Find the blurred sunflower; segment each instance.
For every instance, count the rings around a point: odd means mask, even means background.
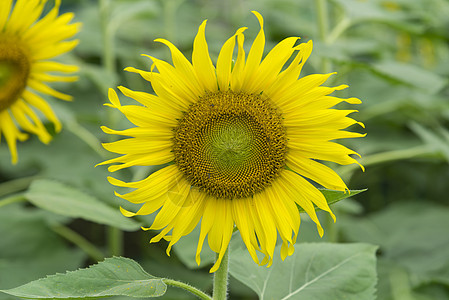
[[[236,226],[254,261],[259,263],[256,250],[266,255],[260,263],[271,265],[278,233],[282,239],[281,256],[282,260],[293,253],[300,224],[300,216],[296,205],[301,206],[315,223],[321,237],[324,233],[315,211],[315,206],[329,213],[336,220],[323,195],[307,178],[329,189],[347,191],[346,185],[334,171],[316,160],[330,161],[345,165],[358,162],[349,155],[357,153],[331,140],[359,137],[363,134],[341,130],[358,122],[347,116],[355,110],[339,110],[330,108],[343,101],[353,104],[361,103],[357,98],[342,99],[328,95],[347,86],[327,87],[321,86],[331,74],[316,74],[298,78],[302,68],[312,50],[312,41],[296,45],[299,37],[286,38],[274,47],[261,62],[265,43],[262,15],[254,11],[261,27],[246,58],[243,46],[245,28],[241,28],[225,42],[219,53],[216,66],[211,61],[205,37],[206,20],[201,24],[193,45],[192,63],[169,41],[162,39],[155,40],[168,46],[171,52],[173,64],[151,57],[153,64],[149,72],[130,68],[125,70],[137,73],[150,82],[156,95],[119,88],[122,93],[143,105],[122,106],[114,89],[109,91],[110,106],[119,109],[136,127],[120,131],[102,127],[106,133],[131,137],[103,145],[107,150],[123,155],[100,164],[116,164],[109,167],[110,172],[137,165],[168,165],[141,181],[126,183],[110,177],[109,182],[115,186],[134,188],[132,192],[119,196],[133,203],[143,204],[136,214],[122,209],[124,216],[145,215],[159,211],[151,227],[143,229],[163,230],[150,241],[157,242],[162,238],[169,241],[167,253],[180,238],[190,233],[201,220],[201,230],[196,257],[199,265],[201,251],[206,235],[211,249],[219,255],[210,272],[217,270]],[[234,67],[232,61],[236,39],[238,51]],[[292,61],[283,69],[295,52]]]
[[[39,111],[50,121],[54,124],[56,132],[60,131],[61,124],[48,104],[38,93],[45,94],[64,100],[71,100],[71,96],[59,92],[49,87],[45,82],[66,81],[77,81],[77,76],[63,76],[48,74],[52,72],[72,73],[77,71],[78,67],[47,60],[73,49],[78,44],[78,40],[64,41],[74,36],[78,32],[80,24],[68,24],[75,17],[71,12],[58,16],[59,12],[60,0],[56,0],[54,8],[39,20],[47,0],[17,0],[13,6],[13,0],[1,0],[0,5],[0,140],[3,135],[9,147],[13,164],[18,160],[16,144],[17,140],[23,141],[29,136],[19,130],[21,129],[30,133],[37,135],[43,143],[47,143],[52,139],[35,111]]]

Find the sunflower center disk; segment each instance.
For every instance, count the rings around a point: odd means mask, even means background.
[[[174,131],[174,146],[175,162],[192,185],[215,197],[231,199],[249,197],[262,190],[271,183],[285,165],[285,155],[287,151],[287,141],[281,115],[274,106],[271,101],[260,96],[241,93],[225,92],[209,93],[192,105],[179,122],[178,126]]]
[[[28,77],[30,73],[30,63],[29,56],[20,44],[12,38],[6,37],[0,34],[0,111],[9,108],[19,97],[26,86]]]

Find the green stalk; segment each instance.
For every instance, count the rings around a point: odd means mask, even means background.
[[[27,201],[27,200],[23,194],[17,194],[19,195],[14,195],[0,200],[0,208],[7,205],[20,202],[24,202]]]
[[[123,233],[120,229],[115,227],[109,226],[107,231],[108,235],[108,247],[110,256],[122,256],[123,254]]]
[[[66,124],[66,128],[84,142],[102,158],[106,158],[108,154],[108,152],[101,147],[101,143],[99,139],[93,134],[88,130],[77,122],[75,121]]]
[[[325,44],[327,44],[329,24],[328,19],[328,11],[327,0],[315,0],[317,13],[318,28],[319,32],[320,40]],[[324,73],[328,73],[330,72],[332,68],[331,63],[329,59],[324,57],[322,58],[321,67],[321,71]]]
[[[162,281],[167,285],[175,287],[181,288],[191,293],[201,299],[208,300],[212,300],[212,298],[208,295],[202,291],[188,284],[181,282],[169,279],[163,279]]]
[[[85,252],[93,259],[97,261],[101,261],[104,260],[104,256],[102,252],[86,239],[80,235],[76,232],[65,226],[61,225],[51,226],[51,228],[53,231],[72,243],[76,245]]]
[[[229,254],[229,245],[228,248],[225,253],[223,257],[219,268],[218,269],[214,274],[213,297],[214,300],[227,300],[228,276]],[[216,254],[216,258],[218,259],[218,254]]]
[[[111,0],[99,0],[99,11],[103,41],[103,62],[102,60],[103,67],[108,74],[115,74],[115,66],[114,37],[114,31],[110,21],[110,14]],[[123,232],[117,228],[109,226],[108,229],[108,246],[110,255],[115,256],[121,256],[123,252]],[[113,129],[116,122],[115,111],[108,109],[108,124]]]
[[[99,0],[99,12],[100,16],[101,26],[103,41],[103,55],[102,62],[103,66],[108,73],[115,73],[115,62],[114,41],[114,36],[113,29],[110,25],[110,0]]]
[[[330,215],[331,214],[327,214],[326,219],[326,224],[325,235],[327,236],[327,240],[325,241],[332,243],[338,243],[339,239],[339,230],[338,223],[335,223],[333,219]],[[332,209],[334,215],[338,216],[339,214],[339,209],[337,206],[333,206]]]
[[[365,167],[382,163],[393,161],[409,159],[416,157],[430,155],[436,152],[430,147],[426,145],[421,145],[412,148],[397,150],[383,152],[370,155],[362,158],[359,162]],[[357,165],[349,165],[344,168],[340,173],[342,177],[352,175],[353,171],[354,171],[360,167]]]
[[[176,9],[177,5],[176,0],[164,0],[163,3],[164,23],[165,35],[166,39],[167,39],[173,42],[175,41],[175,17]]]
[[[327,0],[315,0],[317,17],[317,23],[319,34],[320,40],[324,45],[328,45],[329,26],[328,17],[328,9]],[[327,226],[326,231],[329,242],[337,242],[338,236],[338,229],[331,216],[327,214],[326,219]],[[331,72],[332,67],[331,62],[328,58],[322,56],[321,65],[321,72],[326,74]]]
[[[32,182],[34,180],[39,178],[40,177],[36,175],[32,175],[34,176],[25,177],[4,182],[0,184],[0,197],[18,192],[22,191],[27,189]]]

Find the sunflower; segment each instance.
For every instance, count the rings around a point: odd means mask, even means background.
[[[56,133],[61,130],[61,124],[48,104],[39,94],[46,94],[64,100],[71,100],[71,96],[59,92],[48,86],[45,82],[69,82],[77,80],[77,76],[62,76],[48,73],[53,72],[72,73],[79,69],[75,66],[68,65],[48,60],[54,57],[71,50],[78,44],[78,40],[64,41],[76,34],[79,29],[79,24],[69,24],[74,15],[70,12],[58,16],[59,12],[60,0],[56,0],[56,4],[46,15],[39,19],[42,13],[47,0],[17,0],[13,6],[13,0],[1,0],[0,5],[0,138],[4,136],[11,154],[12,162],[16,163],[18,158],[16,144],[17,140],[23,141],[27,139],[28,134],[21,132],[20,128],[30,133],[38,136],[43,143],[47,143],[51,140],[51,136],[45,128],[36,111],[41,113],[54,124]]]
[[[122,105],[115,91],[110,88],[108,106],[118,109],[137,127],[119,131],[102,126],[105,133],[129,137],[110,143],[103,144],[108,151],[123,155],[100,163],[109,165],[110,172],[133,166],[165,165],[159,170],[138,182],[124,182],[109,176],[108,181],[115,186],[133,188],[132,192],[117,196],[143,206],[135,213],[120,208],[124,216],[146,215],[159,211],[151,227],[143,229],[162,230],[150,242],[158,242],[163,238],[169,242],[166,254],[180,238],[190,233],[201,220],[201,229],[195,261],[200,264],[200,254],[206,235],[211,249],[218,254],[216,263],[209,271],[216,272],[229,243],[235,226],[238,230],[255,263],[271,265],[278,233],[282,241],[281,252],[282,260],[293,253],[300,224],[300,217],[297,206],[302,207],[316,224],[320,237],[324,233],[315,211],[315,206],[327,212],[336,220],[323,195],[310,180],[328,189],[347,191],[346,185],[334,171],[319,161],[329,161],[344,165],[358,162],[350,156],[357,153],[333,141],[337,139],[360,137],[364,135],[342,130],[358,122],[347,116],[356,110],[339,110],[331,108],[343,101],[353,104],[362,102],[355,98],[343,99],[328,95],[347,86],[328,87],[320,86],[333,74],[313,74],[298,79],[302,68],[312,50],[312,41],[297,45],[298,37],[290,37],[281,41],[262,59],[265,41],[262,15],[253,11],[260,24],[260,29],[245,59],[243,28],[238,29],[234,35],[225,42],[219,53],[216,66],[212,63],[205,37],[206,20],[201,24],[193,44],[192,64],[172,43],[164,39],[154,40],[166,45],[171,51],[173,65],[150,56],[153,63],[149,72],[131,68],[124,69],[139,74],[152,84],[155,94],[130,90],[122,86],[117,89],[142,105]],[[234,66],[232,60],[236,43],[238,49]],[[257,250],[264,254],[263,261],[258,261]]]

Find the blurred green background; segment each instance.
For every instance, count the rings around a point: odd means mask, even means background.
[[[47,275],[83,267],[113,253],[136,259],[153,274],[182,280],[210,291],[212,282],[207,263],[213,257],[205,252],[201,269],[192,264],[196,237],[187,237],[169,258],[165,253],[166,242],[148,245],[155,232],[142,232],[138,225],[151,223],[151,217],[128,220],[116,215],[119,205],[127,207],[127,203],[113,195],[113,188],[105,179],[110,175],[104,167],[93,167],[108,156],[98,143],[110,139],[98,128],[103,124],[119,130],[130,126],[123,118],[105,107],[107,88],[122,85],[135,90],[151,91],[150,84],[134,74],[121,71],[128,66],[149,70],[151,61],[139,55],[143,53],[171,61],[167,47],[152,41],[160,37],[169,39],[190,59],[193,39],[201,22],[208,18],[206,36],[214,63],[224,41],[240,27],[247,26],[245,48],[249,48],[259,29],[258,23],[251,10],[258,10],[264,16],[268,50],[285,37],[300,36],[303,42],[313,39],[314,50],[303,71],[303,75],[337,71],[325,85],[349,84],[349,88],[335,94],[340,97],[359,97],[363,102],[352,116],[366,125],[366,129],[350,128],[367,134],[366,138],[342,141],[363,156],[359,161],[367,167],[364,173],[356,166],[333,166],[345,180],[349,188],[369,190],[332,206],[338,219],[336,224],[328,222],[324,214],[319,216],[324,224],[325,235],[321,240],[310,221],[304,216],[298,242],[363,242],[379,245],[377,299],[417,300],[449,299],[449,88],[449,0],[328,0],[322,20],[316,3],[327,1],[285,0],[114,0],[109,1],[63,0],[62,12],[72,11],[83,25],[78,37],[81,44],[71,53],[59,59],[81,66],[80,80],[73,84],[55,84],[56,88],[75,96],[72,103],[48,99],[65,126],[49,145],[43,145],[34,137],[19,145],[19,164],[11,165],[8,150],[3,140],[0,146],[0,201],[26,196],[30,201],[0,206],[0,289],[10,288]],[[103,211],[110,209],[101,220],[82,211],[58,214],[46,201],[52,197],[57,201],[65,201],[69,211],[71,201],[86,199]],[[230,299],[258,299],[253,291],[235,279],[230,280]],[[140,168],[118,172],[112,176],[125,180],[142,178],[155,168]],[[190,295],[171,288],[164,299],[192,299]],[[0,293],[0,300],[12,297]]]

